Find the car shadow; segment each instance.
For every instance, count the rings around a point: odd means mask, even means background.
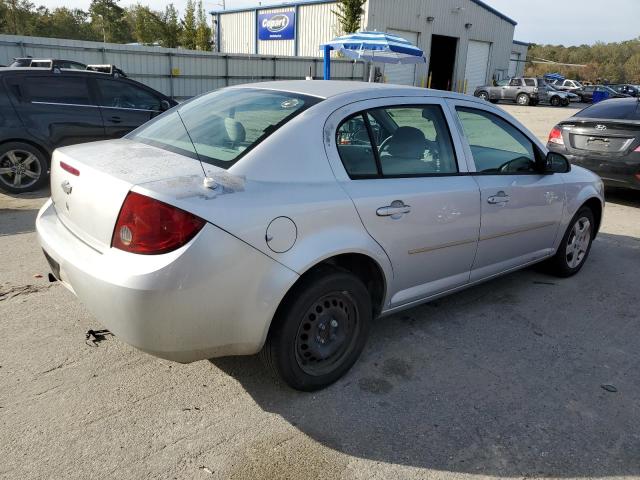
[[[578,477],[640,475],[640,361],[637,353],[640,342],[637,289],[640,278],[640,239],[601,233],[595,243],[589,261],[577,276],[561,280],[530,268],[376,321],[361,359],[345,377],[325,390],[311,393],[296,392],[273,380],[256,357],[213,359],[212,363],[236,379],[264,411],[276,413],[311,438],[339,452],[371,460],[444,471],[490,475]]]
[[[3,195],[16,199],[22,200],[29,199],[44,199],[50,197],[50,189],[48,185],[47,186],[38,190],[30,192],[18,193],[13,193],[5,191],[0,188],[0,196]]]
[[[613,203],[620,204],[632,207],[640,207],[640,190],[633,190],[629,189],[615,188],[607,187],[605,193],[606,201]]]
[[[35,231],[35,223],[38,212],[37,209],[4,209],[0,209],[0,236],[7,236],[17,234],[30,233]]]

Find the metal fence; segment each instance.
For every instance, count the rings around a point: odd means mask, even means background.
[[[50,58],[72,60],[88,64],[115,64],[129,76],[173,98],[188,98],[210,90],[230,85],[271,80],[304,79],[311,71],[314,78],[322,78],[322,58],[228,54],[178,49],[37,37],[6,35],[0,35],[0,64],[7,65],[16,57]],[[332,63],[332,79],[361,81],[366,79],[365,63],[336,59]]]

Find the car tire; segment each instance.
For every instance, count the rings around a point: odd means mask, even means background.
[[[371,298],[367,289],[360,279],[351,273],[328,267],[323,267],[311,272],[292,289],[278,309],[260,356],[268,368],[292,388],[303,391],[314,391],[328,386],[343,376],[358,359],[365,345],[372,320]]]
[[[550,102],[551,106],[556,107],[557,107],[560,105],[561,101],[559,97],[555,96],[553,96],[550,100]]]
[[[483,100],[487,101],[491,100],[490,99],[488,92],[484,91],[480,91],[479,93],[478,91],[477,97]]]
[[[4,190],[10,193],[22,193],[36,190],[42,187],[46,182],[48,178],[48,163],[46,158],[42,151],[30,144],[22,142],[8,142],[0,145],[0,189]]]
[[[499,102],[499,100],[497,99],[490,99],[490,101],[489,99],[490,103],[494,104],[498,104]]]
[[[583,266],[589,255],[596,227],[595,221],[592,210],[587,207],[582,207],[571,220],[555,255],[550,259],[546,263],[547,270],[554,275],[561,277],[568,277],[576,274]]]
[[[563,99],[561,103],[563,107],[565,107],[569,106],[570,102],[570,100],[568,99]]]
[[[531,102],[530,98],[527,94],[521,93],[516,98],[516,102],[518,105],[525,106],[529,105]]]

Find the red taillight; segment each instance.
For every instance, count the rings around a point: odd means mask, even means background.
[[[202,219],[182,210],[152,198],[130,191],[123,204],[117,220],[112,239],[112,247],[129,252],[141,254],[161,254],[177,249],[192,239],[203,227],[206,222]]]
[[[75,176],[79,176],[81,172],[77,169],[64,162],[60,161],[60,167],[64,170],[70,173]]]
[[[562,132],[560,128],[556,127],[554,127],[551,131],[549,135],[548,140],[549,143],[553,143],[559,145],[564,145],[564,141],[562,136]]]

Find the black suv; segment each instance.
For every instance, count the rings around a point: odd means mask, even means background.
[[[75,70],[43,70],[19,68],[0,68],[0,188],[13,193],[25,192],[37,189],[44,185],[48,178],[49,162],[52,152],[56,147],[104,139],[119,138],[164,111],[176,105],[175,101],[140,83],[129,79],[96,72]]]

